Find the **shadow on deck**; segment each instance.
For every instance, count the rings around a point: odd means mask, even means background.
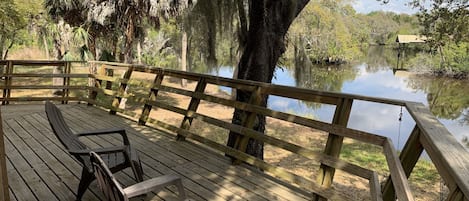
[[[74,132],[101,128],[118,127],[126,129],[131,143],[140,153],[146,179],[169,173],[181,176],[189,197],[195,200],[307,200],[305,193],[283,183],[260,172],[241,165],[233,167],[229,159],[191,142],[183,142],[175,141],[175,136],[146,126],[139,126],[133,121],[114,115],[110,115],[104,110],[82,104],[72,104],[68,105],[59,105],[69,125]],[[44,111],[44,105],[10,105],[1,107],[7,157],[7,166],[10,196],[11,200],[74,200],[81,170],[80,164],[66,152],[51,130]],[[98,137],[80,138],[91,147],[95,147],[119,144],[118,136]],[[153,200],[176,200],[176,189],[170,187],[157,193]],[[125,186],[135,183],[131,170],[130,168],[116,174],[117,179]],[[103,199],[94,181],[84,196],[83,200],[96,200]]]

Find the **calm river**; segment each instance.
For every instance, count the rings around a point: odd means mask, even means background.
[[[398,99],[419,102],[423,103],[429,107],[433,113],[461,143],[465,137],[469,137],[469,81],[413,76],[409,73],[404,71],[393,72],[392,68],[397,62],[397,58],[392,57],[392,53],[386,52],[379,49],[372,49],[365,59],[359,63],[337,67],[325,67],[313,66],[307,69],[300,67],[284,67],[277,69],[273,83],[281,85],[293,86],[312,89],[347,93],[386,98]],[[402,109],[402,121],[399,121],[401,107],[355,101],[353,107],[348,127],[390,137],[398,149],[402,148],[415,124],[405,108]],[[310,103],[301,101],[271,96],[267,106],[272,109],[301,115],[327,122],[332,122],[334,106]],[[221,67],[210,74],[226,77],[232,77],[233,67]]]

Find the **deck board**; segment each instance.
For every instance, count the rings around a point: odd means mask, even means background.
[[[78,188],[78,184],[81,170],[80,164],[73,158],[68,154],[60,144],[50,130],[47,130],[45,126],[41,124],[37,121],[32,116],[28,116],[23,118],[16,118],[21,122],[23,127],[31,133],[30,137],[35,139],[35,142],[30,142],[30,144],[34,145],[34,143],[39,144],[39,141],[42,146],[39,146],[34,150],[43,160],[48,162],[48,166],[60,179],[60,181],[64,182],[70,190],[68,193],[72,193]],[[85,194],[84,199],[98,199],[95,194],[91,193]]]
[[[242,165],[235,166],[231,165],[230,160],[223,156],[189,141],[181,142],[174,140],[176,136],[145,126],[140,126],[130,120],[114,115],[110,115],[101,109],[80,104],[58,105],[62,109],[65,119],[74,132],[113,127],[125,128],[132,146],[139,151],[146,179],[166,174],[175,174],[181,177],[189,197],[195,200],[252,200],[256,201],[277,200],[308,200],[306,196],[296,189],[284,185],[258,171],[246,167]],[[69,155],[52,132],[49,125],[42,105],[30,105],[24,106],[10,105],[2,107],[2,116],[4,127],[7,156],[7,166],[12,200],[74,200],[81,171],[81,165]],[[120,135],[79,138],[88,146],[93,147],[113,146],[121,144]],[[152,200],[177,200],[175,187],[170,187],[154,194]],[[117,179],[125,186],[135,183],[133,172],[129,168],[116,174]],[[93,182],[88,190],[84,195],[83,200],[102,200],[102,195],[97,189],[96,182]]]

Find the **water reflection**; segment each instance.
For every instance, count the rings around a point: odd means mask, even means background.
[[[469,97],[465,91],[469,86],[468,81],[431,78],[418,76],[413,76],[408,72],[399,72],[393,73],[390,51],[384,51],[370,50],[375,52],[371,54],[361,63],[353,65],[345,65],[338,67],[328,67],[312,66],[308,68],[300,68],[302,66],[284,67],[277,71],[273,83],[278,84],[312,89],[347,93],[386,98],[398,99],[419,102],[426,104],[434,114],[460,142],[465,137],[469,136]],[[398,148],[402,148],[415,124],[408,112],[403,108],[402,121],[398,121],[401,111],[401,107],[360,101],[355,101],[353,107],[348,127],[389,137]],[[306,102],[273,96],[269,98],[268,107],[272,109],[314,118],[326,122],[331,122],[335,106]],[[232,77],[232,67],[221,67],[215,74],[226,77]],[[386,54],[388,59],[384,56],[380,57],[373,54]]]
[[[469,104],[469,96],[463,91],[465,87],[469,86],[467,82],[458,80],[439,78],[420,77],[416,79],[412,79],[408,81],[409,87],[420,90],[424,91],[427,95],[427,101],[430,109],[434,115],[440,118],[452,120],[459,119],[457,118],[462,117],[462,120],[468,120],[464,116],[465,111]]]

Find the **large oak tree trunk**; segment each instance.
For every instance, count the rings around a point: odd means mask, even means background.
[[[243,79],[271,83],[276,65],[280,56],[285,52],[285,36],[292,22],[310,0],[299,0],[295,1],[287,0],[256,0],[250,1],[249,12],[249,28],[247,36],[247,42],[242,56],[238,66],[238,79]],[[263,159],[263,143],[250,138],[246,151],[249,154],[261,159]],[[265,130],[266,117],[258,114],[253,129],[263,133]],[[233,117],[232,123],[242,125],[247,114],[241,110],[235,110]],[[236,95],[237,101],[248,102],[251,98],[251,93],[245,91],[239,90]],[[230,132],[227,145],[231,147],[238,148],[236,144],[236,139],[239,135],[234,132]],[[261,102],[261,106],[267,106],[267,97],[264,97]]]

